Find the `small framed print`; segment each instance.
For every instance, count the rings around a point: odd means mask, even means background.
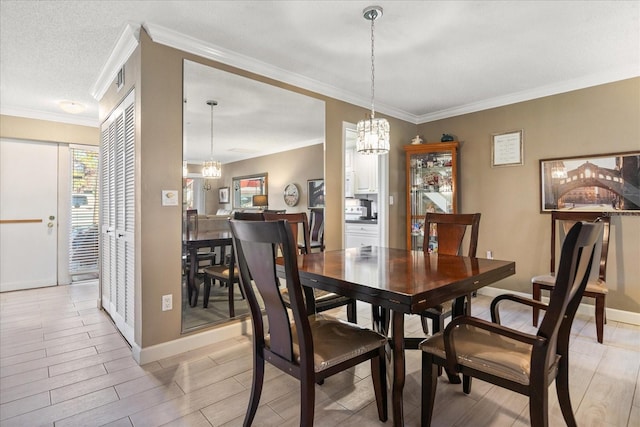
[[[513,131],[504,133],[492,134],[491,158],[492,164],[491,162],[492,167],[505,166],[515,166],[524,164],[523,155],[523,130]]]
[[[220,204],[224,204],[229,203],[229,187],[222,187],[218,189],[219,193],[219,202]]]

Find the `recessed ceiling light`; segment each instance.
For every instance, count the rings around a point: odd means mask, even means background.
[[[59,102],[59,107],[64,111],[68,113],[74,114],[78,114],[86,110],[86,106],[80,103],[72,101],[66,100]]]

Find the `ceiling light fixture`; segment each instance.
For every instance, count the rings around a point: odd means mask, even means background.
[[[375,90],[375,67],[374,44],[374,23],[376,19],[381,17],[383,13],[382,7],[378,6],[369,6],[363,10],[363,17],[371,22],[371,114],[369,119],[359,121],[357,125],[357,137],[356,146],[357,152],[364,154],[385,154],[390,150],[389,137],[389,124],[387,120],[382,118],[375,118],[374,100]]]
[[[86,106],[80,103],[72,101],[67,100],[63,100],[58,103],[59,107],[64,111],[71,114],[78,114],[83,112],[86,110]]]
[[[213,160],[213,107],[219,104],[214,100],[210,100],[206,102],[211,108],[211,137],[210,160],[205,162],[202,172],[203,178],[209,178],[216,179],[221,178],[221,162]]]

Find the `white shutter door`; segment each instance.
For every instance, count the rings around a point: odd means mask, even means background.
[[[134,240],[135,216],[135,118],[134,93],[132,92],[112,114],[103,126],[103,144],[108,137],[108,147],[103,147],[103,161],[109,164],[102,167],[103,178],[102,233],[104,243],[102,257],[102,278],[103,306],[110,314],[119,330],[130,343],[134,343],[135,261]]]

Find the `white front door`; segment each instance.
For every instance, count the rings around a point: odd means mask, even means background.
[[[58,144],[11,140],[2,139],[0,143],[0,292],[57,285],[57,238],[58,220],[57,216],[58,178]]]

